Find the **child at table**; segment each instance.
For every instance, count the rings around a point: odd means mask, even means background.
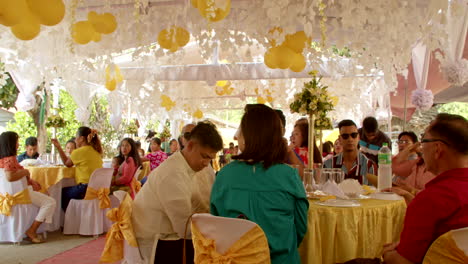
[[[7,181],[12,182],[22,180],[24,176],[28,185],[31,185],[28,190],[29,196],[31,201],[35,206],[39,207],[39,211],[33,223],[25,233],[32,243],[41,243],[45,241],[39,237],[36,232],[39,227],[44,221],[48,223],[52,223],[52,217],[55,211],[56,203],[54,199],[42,193],[38,192],[41,188],[40,184],[30,178],[30,173],[19,164],[16,158],[17,150],[19,145],[18,142],[19,137],[17,133],[10,131],[0,134],[0,166],[4,171],[4,175],[0,176],[1,177],[6,177]],[[0,197],[7,194],[0,193]],[[12,193],[11,196],[16,195]]]
[[[74,136],[73,138],[72,138],[66,142],[65,148],[65,152],[68,157],[70,157],[72,152],[76,149],[76,144]]]
[[[112,160],[112,168],[114,169],[113,174],[112,181],[112,185],[114,185],[117,178],[118,177],[119,169],[124,160],[123,161],[123,157],[119,156],[114,156]]]

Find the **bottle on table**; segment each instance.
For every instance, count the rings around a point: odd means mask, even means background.
[[[391,162],[392,160],[391,151],[387,143],[383,143],[383,147],[379,150],[378,155],[378,190],[380,191],[387,188],[391,188],[392,186],[392,169]]]

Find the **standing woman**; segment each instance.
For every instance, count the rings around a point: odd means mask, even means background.
[[[161,141],[159,138],[155,137],[151,139],[150,148],[150,153],[147,154],[146,157],[150,161],[150,165],[151,171],[158,167],[161,163],[167,159],[168,157],[166,153],[162,151],[161,146]]]
[[[68,158],[57,139],[52,139],[52,142],[57,149],[64,165],[68,167],[76,166],[75,175],[76,186],[67,187],[62,189],[62,209],[65,211],[71,199],[84,199],[91,174],[97,169],[102,167],[103,162],[102,157],[103,150],[96,130],[85,127],[80,127],[77,132],[75,141],[77,149],[73,151]]]
[[[239,133],[237,138],[241,154],[232,157],[234,161],[223,167],[216,178],[211,193],[210,210],[213,215],[236,218],[240,216],[245,217],[259,225],[266,234],[270,250],[271,263],[275,264],[284,263],[298,264],[301,260],[297,249],[307,230],[308,202],[303,185],[299,176],[297,170],[284,163],[288,152],[286,143],[283,138],[282,127],[280,119],[274,110],[264,105],[256,105],[252,107],[248,107],[242,118]]]
[[[133,199],[135,194],[131,192],[131,183],[134,176],[137,170],[141,165],[140,155],[137,148],[134,140],[130,138],[124,138],[119,145],[119,158],[123,161],[118,170],[115,182],[112,183],[112,191],[120,190],[124,190],[130,193]]]
[[[31,241],[33,243],[40,243],[45,242],[36,233],[40,225],[44,222],[51,223],[54,212],[56,207],[56,203],[54,199],[42,193],[38,192],[41,188],[39,184],[30,178],[30,173],[19,164],[16,158],[17,150],[19,146],[18,138],[19,138],[17,133],[10,131],[0,134],[0,168],[4,169],[6,179],[10,182],[22,180],[26,180],[28,185],[31,185],[28,190],[31,201],[35,206],[39,207],[39,211],[33,223],[25,233]],[[16,195],[12,193],[11,196]]]

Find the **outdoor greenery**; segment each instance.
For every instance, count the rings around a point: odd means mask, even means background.
[[[3,73],[7,75],[6,84],[2,87],[0,89],[0,108],[8,109],[14,106],[18,96],[19,91],[12,79],[9,73]]]
[[[458,102],[452,102],[454,103],[450,103],[444,104],[438,109],[440,113],[443,112],[449,113],[452,114],[457,114],[462,116],[467,119],[468,119],[468,103]]]

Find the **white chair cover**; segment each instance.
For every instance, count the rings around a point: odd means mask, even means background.
[[[64,229],[63,233],[66,234],[94,235],[98,235],[108,231],[112,223],[105,215],[110,208],[100,209],[98,199],[90,200],[78,200],[72,199],[68,206],[65,214]],[[100,188],[109,188],[111,183],[113,169],[109,168],[101,168],[95,170],[91,176],[88,186],[97,190]]]
[[[0,242],[21,242],[25,236],[26,230],[32,225],[39,210],[40,209],[32,204],[17,204],[12,207],[10,216],[6,216],[0,213]],[[4,195],[8,192],[11,196],[28,188],[27,182],[25,177],[17,181],[9,182],[7,179],[3,168],[0,168],[0,194]]]
[[[205,214],[194,214],[192,217],[192,222],[206,238],[213,239],[215,243],[217,251],[221,254],[223,254],[237,241],[247,232],[257,225],[255,223],[248,220],[233,218],[220,217],[209,214],[203,213]]]

